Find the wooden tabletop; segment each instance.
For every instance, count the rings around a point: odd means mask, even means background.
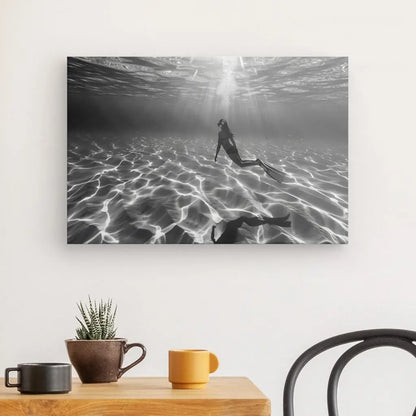
[[[68,394],[46,395],[22,395],[14,388],[5,388],[4,379],[0,379],[0,416],[137,416],[270,416],[270,401],[249,379],[233,377],[212,377],[205,390],[173,390],[167,378],[124,378],[120,379],[117,383],[99,384],[81,384],[79,380],[73,379],[72,391]]]

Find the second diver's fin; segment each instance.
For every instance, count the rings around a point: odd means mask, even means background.
[[[291,221],[289,221],[290,214],[289,212],[286,216],[282,217],[278,217],[264,218],[267,224],[277,225],[281,227],[290,227],[291,225]]]

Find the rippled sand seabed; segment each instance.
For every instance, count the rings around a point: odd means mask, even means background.
[[[255,227],[243,225],[239,231],[241,243],[348,243],[348,176],[347,155],[333,150],[317,151],[305,148],[305,143],[274,144],[272,140],[256,142],[256,148],[249,144],[239,144],[242,158],[258,157],[285,172],[288,177],[282,185],[270,178],[258,167],[240,168],[231,162],[222,149],[216,164],[213,160],[216,144],[213,140],[174,138],[133,137],[120,145],[114,144],[122,141],[110,137],[86,136],[69,139],[68,158],[68,243],[211,243],[211,231],[214,224],[218,238],[226,222],[245,216],[278,217],[290,213],[291,228],[283,228],[268,224]]]

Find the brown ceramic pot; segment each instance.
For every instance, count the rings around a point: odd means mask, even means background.
[[[127,340],[122,338],[117,338],[109,340],[81,340],[71,339],[65,340],[70,360],[83,383],[98,383],[115,382],[127,371],[142,361],[145,357],[146,353],[146,349],[142,344],[138,343],[127,344]],[[138,359],[123,369],[122,367],[124,355],[131,347],[138,347],[142,349],[142,354]]]

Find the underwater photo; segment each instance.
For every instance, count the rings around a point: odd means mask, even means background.
[[[71,244],[309,244],[348,244],[348,57],[225,57],[67,57],[68,130],[67,145],[67,242]]]

